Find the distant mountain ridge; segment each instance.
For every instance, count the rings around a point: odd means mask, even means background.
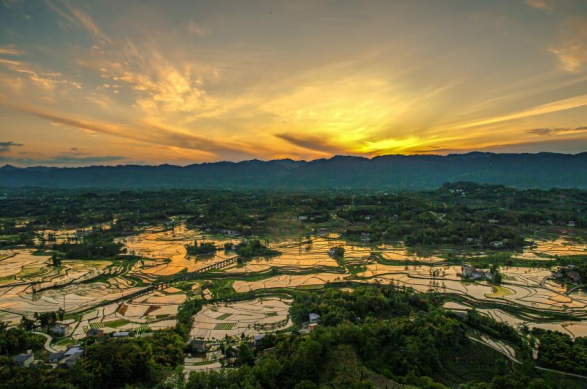
[[[102,188],[136,189],[143,188],[219,188],[280,189],[296,188],[303,189],[354,188],[431,189],[436,188],[447,182],[468,181],[487,184],[501,184],[522,188],[546,188],[560,187],[587,188],[587,152],[573,155],[554,153],[522,154],[502,154],[473,152],[468,154],[436,155],[388,155],[371,158],[342,156],[310,161],[283,160],[203,163],[184,166],[163,165],[155,166],[121,165],[117,166],[95,166],[71,168],[39,167],[19,168],[8,165],[0,168],[0,187]]]

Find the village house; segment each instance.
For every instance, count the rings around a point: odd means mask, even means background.
[[[122,331],[124,332],[116,332],[112,334],[112,337],[117,338],[125,338],[130,336],[130,332],[126,331]]]
[[[310,313],[309,316],[310,323],[320,323],[320,315],[316,313]]]
[[[55,323],[51,330],[52,333],[57,336],[68,336],[70,333],[71,328],[69,324],[63,323]]]
[[[207,344],[205,340],[195,339],[193,339],[189,341],[189,346],[194,350],[201,353],[206,352],[207,346]]]
[[[464,264],[461,269],[462,271],[462,277],[467,278],[475,280],[480,280],[490,278],[490,274],[482,270],[478,269],[477,269],[473,266],[468,264]]]
[[[580,273],[576,270],[574,265],[567,266],[561,266],[556,269],[552,274],[556,280],[565,281],[578,284],[581,283],[581,278]]]
[[[254,347],[256,348],[260,347],[262,341],[265,336],[265,334],[257,334],[253,336]]]
[[[50,353],[49,358],[49,362],[52,363],[59,363],[59,362],[64,356],[65,352],[64,351],[60,351],[58,352]]]
[[[29,367],[34,361],[34,356],[31,352],[26,354],[20,354],[12,358],[13,362],[19,366],[24,367]]]
[[[493,248],[503,248],[505,244],[505,240],[498,240],[500,241],[496,241],[490,242],[490,246]]]
[[[59,363],[59,366],[69,368],[71,368],[75,363],[83,354],[83,350],[81,347],[75,346],[67,349],[67,350],[63,355]]]
[[[86,333],[86,337],[102,337],[104,336],[104,332],[102,329],[90,328]]]
[[[60,366],[64,367],[71,368],[75,363],[83,354],[82,352],[78,352],[80,353],[76,353],[68,357],[63,359],[63,360],[60,364]]]
[[[363,232],[362,234],[361,232],[361,241],[365,243],[367,243],[371,241],[371,234],[367,232]]]

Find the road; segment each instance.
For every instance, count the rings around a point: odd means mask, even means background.
[[[500,353],[516,364],[521,364],[521,362],[512,356],[495,346],[479,339],[474,338],[469,336],[469,339],[478,342],[487,346],[491,348]],[[587,376],[580,375],[551,369],[535,366],[537,370],[549,372],[563,375],[577,378],[586,379],[587,381]]]
[[[51,346],[52,338],[51,336],[45,333],[38,332],[32,331],[32,333],[40,335],[46,338],[46,341],[44,345],[45,350],[51,353],[59,352],[61,350],[58,350],[54,348]]]

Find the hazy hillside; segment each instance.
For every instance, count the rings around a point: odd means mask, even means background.
[[[587,153],[573,155],[549,153],[529,154],[497,154],[476,152],[462,155],[436,156],[415,156],[389,155],[370,159],[358,157],[339,156],[307,162],[287,160],[230,162],[196,164],[183,167],[167,165],[155,166],[125,166],[107,167],[95,166],[79,168],[49,168],[45,167],[21,168],[6,166],[0,169],[0,186],[9,187],[34,186],[71,188],[80,187],[136,188],[155,188],[160,187],[183,188],[358,188],[381,187],[403,189],[424,189],[435,188],[447,182],[464,181],[507,185],[517,187],[574,187],[587,188]]]

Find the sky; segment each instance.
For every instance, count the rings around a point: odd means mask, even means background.
[[[283,159],[309,160],[337,155],[375,156],[389,154],[446,154],[476,151],[499,152],[552,152],[575,153],[587,151],[587,0],[180,0],[0,0],[0,164],[66,166],[138,164],[189,164],[202,162]]]

